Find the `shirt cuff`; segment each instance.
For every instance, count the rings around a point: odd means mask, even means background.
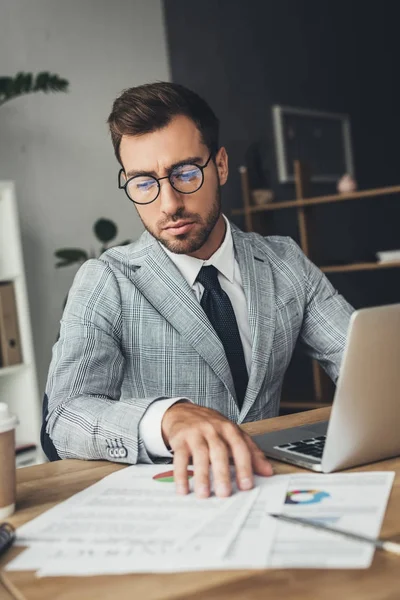
[[[173,454],[169,451],[165,444],[163,439],[161,426],[163,417],[166,411],[174,404],[181,401],[190,401],[189,399],[180,397],[154,401],[146,410],[139,424],[139,434],[148,453],[155,457],[168,457],[172,458]]]

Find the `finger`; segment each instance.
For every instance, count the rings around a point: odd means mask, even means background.
[[[270,463],[262,452],[251,438],[250,436],[246,435],[244,438],[249,448],[252,458],[253,472],[260,475],[265,476],[269,476],[273,475],[273,469]]]
[[[215,494],[219,497],[226,497],[230,495],[232,490],[231,477],[229,461],[229,449],[226,441],[218,435],[217,434],[207,437],[208,444],[213,477]]]
[[[194,486],[196,495],[200,498],[205,498],[209,497],[210,493],[209,468],[210,462],[209,449],[204,437],[199,437],[194,440],[192,439],[190,446],[194,469]]]
[[[239,432],[229,436],[230,447],[235,467],[237,484],[239,489],[244,490],[250,490],[253,486],[253,460],[250,448],[241,434]]]
[[[176,492],[181,495],[185,495],[189,493],[188,472],[188,468],[190,453],[186,445],[187,444],[182,444],[174,450],[174,456],[173,460],[174,470],[174,478],[175,482]]]

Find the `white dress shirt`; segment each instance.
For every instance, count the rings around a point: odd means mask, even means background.
[[[248,319],[248,310],[238,263],[235,257],[232,236],[229,222],[224,215],[226,230],[223,242],[214,254],[207,260],[203,260],[186,255],[173,253],[160,244],[163,249],[169,256],[193,290],[199,303],[205,288],[196,280],[201,267],[213,265],[218,271],[219,284],[229,297],[236,317],[240,336],[242,342],[247,371],[250,372],[252,349],[251,337]],[[153,402],[142,417],[139,427],[139,432],[148,453],[153,456],[164,457],[172,457],[163,440],[161,426],[163,416],[170,406],[185,398],[179,397]]]

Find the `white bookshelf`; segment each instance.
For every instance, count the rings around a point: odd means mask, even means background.
[[[23,360],[22,364],[0,368],[0,401],[8,404],[11,412],[17,415],[19,422],[16,432],[17,444],[33,442],[38,445],[38,461],[42,460],[43,456],[40,449],[41,402],[39,396],[32,339],[31,326],[26,286],[20,231],[14,185],[11,181],[0,181],[0,282],[14,282],[20,336]]]

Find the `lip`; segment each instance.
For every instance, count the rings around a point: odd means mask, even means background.
[[[188,222],[180,221],[171,226],[164,228],[164,230],[174,235],[179,235],[183,234],[187,232],[194,226],[194,222]]]

